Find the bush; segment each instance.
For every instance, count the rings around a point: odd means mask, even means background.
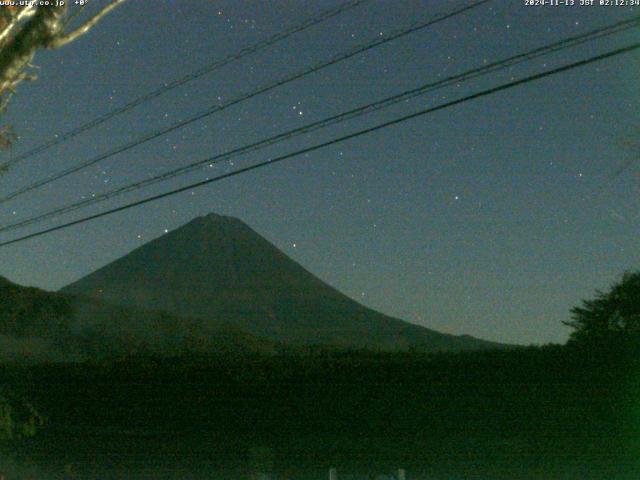
[[[583,300],[582,305],[571,310],[572,320],[564,323],[574,329],[570,337],[569,343],[581,345],[598,346],[627,345],[636,346],[640,345],[640,271],[636,272],[626,272],[620,281],[612,286],[609,291],[605,293],[597,291],[594,300]]]

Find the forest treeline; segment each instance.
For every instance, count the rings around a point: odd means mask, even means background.
[[[587,478],[638,478],[640,468],[640,348],[638,333],[640,274],[625,274],[618,284],[572,310],[574,334],[566,345],[519,347],[461,353],[427,353],[415,350],[390,352],[316,347],[296,348],[275,345],[269,352],[249,349],[226,350],[213,354],[189,351],[169,356],[141,350],[120,357],[76,362],[0,366],[0,383],[35,407],[40,422],[37,435],[17,435],[2,444],[20,458],[47,465],[113,463],[126,471],[132,458],[145,458],[160,465],[165,461],[201,463],[248,468],[259,451],[260,463],[283,476],[304,468],[322,471],[332,465],[348,471],[391,469],[401,465],[414,471],[427,471],[434,478],[482,478]]]
[[[30,396],[48,422],[37,436],[21,441],[18,450],[31,458],[67,458],[70,450],[87,459],[104,454],[124,460],[134,451],[151,456],[163,451],[174,457],[245,464],[250,451],[262,445],[273,453],[273,469],[294,463],[320,469],[330,464],[357,469],[369,461],[386,468],[396,465],[457,471],[466,468],[508,471],[524,466],[531,471],[588,468],[587,472],[636,471],[640,450],[640,363],[637,349],[605,348],[598,351],[569,346],[546,346],[479,352],[428,355],[416,352],[388,352],[316,350],[270,354],[162,357],[140,356],[113,362],[86,364],[52,364],[27,367],[19,374],[4,366],[0,374],[28,378]]]

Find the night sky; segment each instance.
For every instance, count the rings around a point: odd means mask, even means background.
[[[640,265],[640,161],[616,175],[617,168],[637,158],[640,150],[639,85],[640,54],[631,53],[454,107],[259,170],[88,223],[0,249],[0,274],[18,283],[56,290],[197,216],[213,212],[238,217],[316,275],[367,306],[440,331],[514,343],[565,342],[569,332],[560,322],[569,319],[569,309],[615,281],[623,271]],[[260,139],[399,92],[640,13],[640,8],[613,6],[525,6],[524,0],[497,0],[425,30],[390,43],[200,121],[0,206],[0,226]],[[90,34],[60,50],[37,54],[38,81],[21,84],[2,120],[20,135],[10,158],[187,73],[267,37],[339,3],[335,1],[131,0],[109,15]],[[412,23],[465,4],[457,1],[374,0],[179,88],[66,143],[21,162],[0,179],[1,195],[226,100]],[[546,69],[640,40],[636,29],[436,92],[366,116],[197,172],[25,229],[0,235],[4,240],[282,154]]]

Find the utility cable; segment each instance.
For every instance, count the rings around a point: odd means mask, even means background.
[[[444,109],[535,81],[543,78],[634,51],[640,49],[640,43],[636,43],[579,61],[506,83],[451,101],[432,107],[343,136],[261,162],[205,180],[194,183],[98,213],[68,222],[0,243],[0,247],[10,245],[90,221],[183,192],[262,168],[301,155],[309,153],[398,124]]]
[[[0,203],[6,202],[21,195],[77,172],[113,156],[124,152],[174,131],[240,103],[328,67],[392,41],[418,31],[482,5],[492,0],[480,0],[444,14],[438,15],[429,20],[395,32],[388,36],[382,37],[377,37],[371,42],[339,54],[331,59],[299,72],[294,73],[274,82],[247,93],[234,98],[222,104],[213,106],[208,109],[160,130],[151,133],[92,158],[74,166],[23,187],[10,193],[0,197]]]
[[[54,146],[65,142],[79,135],[100,125],[117,116],[127,112],[138,106],[163,95],[168,92],[238,60],[262,50],[309,28],[341,14],[370,0],[351,0],[340,5],[336,8],[323,11],[318,15],[308,19],[300,24],[278,33],[262,41],[246,47],[219,60],[213,62],[177,79],[172,81],[131,101],[64,133],[56,135],[51,139],[5,162],[2,167],[9,168],[21,161],[38,154]]]
[[[271,145],[373,112],[450,85],[457,84],[525,62],[530,61],[541,56],[571,48],[589,41],[611,35],[640,25],[640,15],[633,18],[600,28],[494,62],[446,78],[438,81],[425,84],[421,86],[381,100],[361,106],[253,143],[210,157],[189,164],[91,197],[9,224],[0,226],[0,233],[29,225],[107,200],[199,169],[226,161],[241,155],[260,150]]]

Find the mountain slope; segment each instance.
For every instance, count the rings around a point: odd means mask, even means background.
[[[238,219],[213,214],[197,218],[182,227],[152,241],[121,258],[62,289],[63,293],[79,294],[117,305],[165,311],[178,316],[200,318],[206,325],[228,324],[261,337],[296,345],[322,344],[343,347],[362,347],[391,349],[415,347],[431,350],[458,350],[487,348],[498,345],[470,337],[446,335],[381,314],[359,304],[315,277]]]
[[[0,276],[0,362],[9,362],[13,363],[58,361],[68,359],[61,350],[57,340],[69,329],[71,305],[66,296],[61,294],[48,292],[36,288],[20,286]]]

